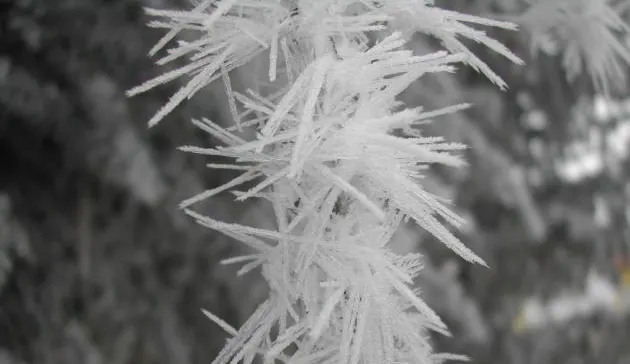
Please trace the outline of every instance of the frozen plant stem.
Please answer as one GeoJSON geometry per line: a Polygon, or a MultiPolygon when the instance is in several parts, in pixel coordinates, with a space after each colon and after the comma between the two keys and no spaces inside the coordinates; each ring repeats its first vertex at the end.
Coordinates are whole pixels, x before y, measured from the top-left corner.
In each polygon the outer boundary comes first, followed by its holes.
{"type": "Polygon", "coordinates": [[[233,337],[214,360],[213,364],[250,363],[259,355],[265,363],[438,363],[449,356],[434,354],[427,337],[427,329],[447,333],[447,327],[410,287],[421,266],[418,254],[396,255],[387,248],[390,239],[403,220],[412,219],[468,261],[485,264],[443,225],[442,220],[457,227],[464,221],[449,210],[445,202],[425,191],[418,182],[428,164],[435,163],[458,167],[463,163],[454,153],[464,146],[421,135],[418,126],[433,117],[459,111],[469,105],[457,105],[439,110],[406,109],[396,97],[426,73],[453,72],[456,65],[464,63],[478,70],[503,89],[505,83],[457,39],[461,36],[481,43],[516,63],[522,62],[504,46],[467,24],[513,29],[515,25],[439,9],[429,1],[297,0],[204,0],[188,11],[146,10],[154,19],[149,25],[169,31],[150,52],[154,56],[181,32],[190,33],[187,41],[178,41],[158,63],[164,64],[186,56],[191,62],[128,91],[131,96],[186,75],[189,80],[148,124],[155,125],[177,105],[220,77],[226,85],[235,126],[226,128],[206,119],[194,123],[223,144],[214,148],[186,146],[181,150],[226,158],[226,163],[208,164],[208,168],[241,170],[242,174],[226,184],[191,197],[181,205],[200,224],[247,244],[253,253],[225,260],[225,264],[243,264],[240,275],[260,267],[270,289],[270,295],[238,330],[207,311],[206,315],[233,337]],[[216,220],[191,210],[193,205],[229,189],[241,200],[260,197],[272,202],[278,230],[266,230],[216,220]],[[273,95],[243,94],[231,90],[228,72],[244,64],[263,52],[269,52],[269,79],[285,74],[289,83],[273,95]],[[419,56],[404,48],[411,30],[439,38],[446,50],[419,56]],[[240,129],[253,126],[258,129],[256,140],[245,140],[238,134],[240,129]],[[258,183],[247,191],[232,190],[250,180],[258,183]]]}

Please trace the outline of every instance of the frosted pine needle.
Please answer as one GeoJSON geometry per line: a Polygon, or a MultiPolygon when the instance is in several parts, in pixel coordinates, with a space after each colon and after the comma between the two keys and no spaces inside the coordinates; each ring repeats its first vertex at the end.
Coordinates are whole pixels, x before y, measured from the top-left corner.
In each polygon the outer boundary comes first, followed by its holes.
{"type": "Polygon", "coordinates": [[[206,310],[202,309],[202,312],[212,321],[231,335],[234,336],[238,335],[238,334],[237,330],[233,328],[233,327],[223,320],[217,316],[206,310]]]}

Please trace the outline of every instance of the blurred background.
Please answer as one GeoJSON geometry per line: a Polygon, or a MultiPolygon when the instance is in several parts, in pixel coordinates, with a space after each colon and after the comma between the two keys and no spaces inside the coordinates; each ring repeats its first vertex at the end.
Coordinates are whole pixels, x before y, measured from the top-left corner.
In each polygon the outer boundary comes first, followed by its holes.
{"type": "MultiPolygon", "coordinates": [[[[128,100],[123,91],[165,71],[153,65],[146,53],[163,33],[146,27],[142,7],[189,8],[188,0],[0,0],[0,364],[187,364],[211,362],[227,337],[199,311],[204,307],[238,327],[268,291],[256,271],[237,279],[233,268],[218,265],[219,260],[238,253],[240,245],[195,225],[177,209],[178,202],[231,177],[207,171],[204,159],[176,151],[183,144],[210,145],[214,142],[187,121],[202,115],[221,123],[229,123],[230,113],[221,82],[199,93],[152,130],[145,123],[178,87],[177,81],[128,100]]],[[[503,93],[472,70],[462,69],[456,74],[426,78],[402,95],[405,102],[430,109],[467,101],[476,104],[471,110],[437,119],[425,132],[471,145],[465,154],[470,166],[462,170],[432,169],[425,183],[428,190],[453,200],[458,212],[470,221],[459,237],[490,264],[490,269],[469,265],[413,225],[402,229],[393,243],[395,250],[425,253],[425,267],[417,281],[429,306],[435,308],[452,329],[453,337],[435,337],[437,349],[471,355],[473,363],[522,364],[630,364],[630,161],[630,99],[626,99],[624,87],[606,98],[594,92],[586,75],[567,82],[559,55],[530,53],[528,33],[492,33],[528,62],[526,67],[515,66],[480,47],[472,47],[511,87],[503,93]]],[[[269,227],[268,207],[253,202],[235,203],[228,196],[207,201],[201,208],[225,220],[269,227]]],[[[452,1],[443,4],[473,14],[508,13],[522,6],[519,0],[452,1]]],[[[254,63],[231,74],[235,89],[244,89],[265,76],[265,65],[254,63]]],[[[415,36],[410,46],[423,54],[436,48],[433,40],[415,36]]]]}

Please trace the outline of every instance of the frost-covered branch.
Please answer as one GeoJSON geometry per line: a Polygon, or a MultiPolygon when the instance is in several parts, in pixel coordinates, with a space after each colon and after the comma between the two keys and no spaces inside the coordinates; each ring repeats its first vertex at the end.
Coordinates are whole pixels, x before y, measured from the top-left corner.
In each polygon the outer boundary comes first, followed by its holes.
{"type": "Polygon", "coordinates": [[[603,92],[612,91],[611,86],[623,85],[626,79],[626,70],[630,62],[630,50],[626,40],[630,33],[630,29],[621,15],[620,9],[609,0],[532,0],[530,8],[515,20],[531,33],[531,48],[553,55],[561,52],[563,65],[569,79],[575,79],[584,72],[590,76],[597,90],[603,92]]]}
{"type": "Polygon", "coordinates": [[[156,20],[149,25],[170,30],[150,53],[155,55],[180,33],[192,34],[156,62],[161,65],[186,56],[190,62],[129,91],[132,96],[185,75],[189,80],[148,123],[154,126],[182,101],[193,96],[199,89],[221,78],[225,84],[235,126],[223,127],[205,117],[192,122],[221,142],[218,147],[184,146],[183,151],[224,158],[225,162],[209,164],[208,168],[240,171],[233,180],[185,200],[181,205],[198,223],[240,241],[252,250],[249,254],[224,260],[225,264],[242,264],[241,275],[260,268],[269,286],[270,295],[238,330],[208,311],[206,315],[232,336],[213,364],[248,362],[261,355],[265,363],[438,363],[449,356],[433,354],[426,331],[448,332],[444,324],[411,287],[421,266],[419,254],[394,254],[388,244],[403,220],[413,220],[469,262],[485,263],[452,234],[444,223],[458,227],[464,221],[449,209],[449,202],[427,192],[420,183],[427,168],[433,164],[457,167],[464,164],[457,154],[465,146],[422,134],[420,127],[435,118],[467,108],[467,103],[439,109],[407,108],[397,97],[423,75],[454,71],[458,64],[470,65],[503,89],[506,83],[458,39],[465,38],[482,44],[516,63],[522,63],[511,51],[469,24],[514,29],[515,25],[440,9],[428,1],[286,0],[210,0],[201,2],[191,11],[147,10],[156,20]],[[193,205],[230,190],[239,202],[253,197],[270,201],[275,214],[276,229],[266,229],[220,221],[192,210],[193,205]],[[289,82],[276,95],[264,95],[251,90],[241,94],[231,89],[228,73],[264,52],[269,54],[269,81],[283,74],[289,82]],[[438,38],[445,48],[441,51],[418,55],[405,47],[409,35],[417,31],[438,38]],[[255,140],[247,140],[240,131],[251,126],[258,130],[255,140]]]}

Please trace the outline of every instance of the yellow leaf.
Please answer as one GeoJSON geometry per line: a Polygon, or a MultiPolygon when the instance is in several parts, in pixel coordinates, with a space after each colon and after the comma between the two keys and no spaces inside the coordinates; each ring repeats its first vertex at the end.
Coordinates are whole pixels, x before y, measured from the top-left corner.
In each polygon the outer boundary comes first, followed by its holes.
{"type": "Polygon", "coordinates": [[[521,310],[520,312],[515,318],[513,322],[512,327],[513,332],[518,333],[520,333],[526,330],[526,323],[525,319],[524,310],[521,310]]]}
{"type": "Polygon", "coordinates": [[[630,267],[625,267],[621,270],[620,279],[620,285],[625,288],[630,288],[630,267]]]}

